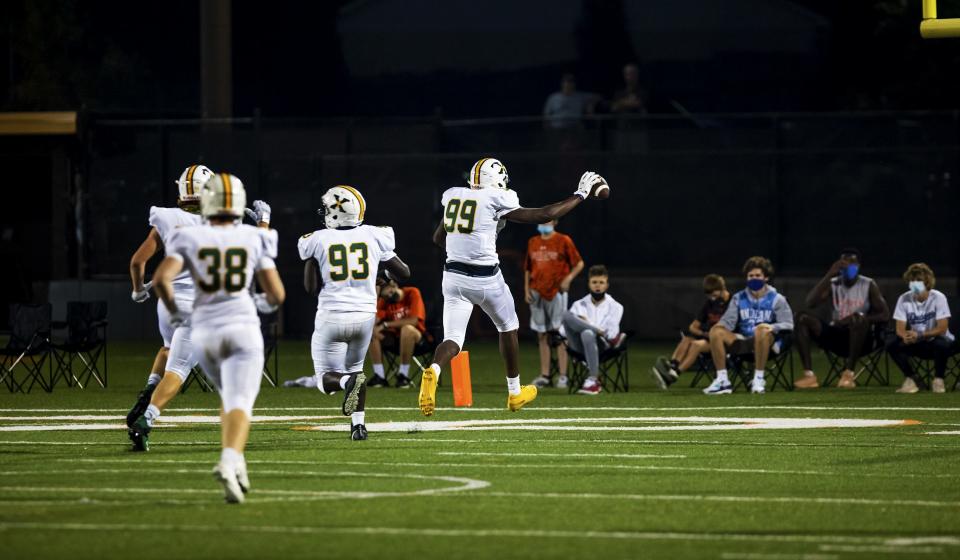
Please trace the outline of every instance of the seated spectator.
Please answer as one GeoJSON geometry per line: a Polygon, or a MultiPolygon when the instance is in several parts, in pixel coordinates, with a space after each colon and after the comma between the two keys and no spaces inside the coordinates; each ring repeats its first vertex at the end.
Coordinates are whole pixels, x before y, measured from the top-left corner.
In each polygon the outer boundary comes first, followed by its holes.
{"type": "Polygon", "coordinates": [[[904,374],[905,379],[897,393],[915,393],[927,387],[924,380],[918,376],[910,362],[909,357],[933,359],[935,363],[935,375],[931,388],[934,393],[945,393],[944,377],[947,363],[955,338],[947,327],[951,315],[946,296],[935,288],[935,277],[931,268],[924,263],[916,263],[909,266],[902,277],[910,289],[899,297],[893,315],[896,324],[895,335],[888,340],[887,349],[890,356],[904,374]]]}
{"type": "Polygon", "coordinates": [[[717,377],[703,392],[709,395],[731,394],[733,390],[726,367],[726,354],[754,354],[755,373],[751,383],[751,393],[765,393],[764,369],[771,350],[779,352],[781,333],[793,330],[793,313],[785,297],[778,293],[768,282],[773,273],[772,263],[764,257],[754,256],[746,261],[742,270],[746,277],[747,288],[734,294],[726,311],[719,321],[710,331],[710,346],[717,377]]]}
{"type": "Polygon", "coordinates": [[[666,389],[677,381],[679,374],[690,369],[696,362],[699,355],[710,351],[709,331],[720,319],[727,309],[731,296],[726,287],[724,278],[717,274],[709,274],[703,278],[703,291],[707,298],[700,312],[686,330],[682,332],[680,342],[669,360],[663,356],[658,357],[652,371],[654,380],[661,389],[666,389]]]}
{"type": "Polygon", "coordinates": [[[605,265],[590,266],[588,274],[588,285],[590,293],[574,303],[564,315],[563,330],[568,346],[585,357],[589,375],[578,392],[587,395],[598,395],[602,389],[599,380],[599,353],[607,348],[619,346],[623,339],[619,329],[623,313],[623,306],[606,293],[609,286],[609,275],[605,265]]]}
{"type": "Polygon", "coordinates": [[[836,386],[842,388],[855,388],[856,365],[861,355],[874,349],[874,341],[869,332],[876,323],[886,323],[889,319],[889,308],[876,283],[870,278],[860,274],[861,259],[859,251],[849,248],[842,251],[840,257],[807,296],[805,302],[808,309],[814,309],[829,299],[832,303],[832,315],[829,323],[806,311],[800,312],[796,318],[795,341],[804,370],[804,376],[793,383],[796,388],[818,388],[819,383],[812,367],[811,342],[815,342],[822,348],[839,356],[845,356],[845,368],[836,386]]]}
{"type": "Polygon", "coordinates": [[[647,94],[640,85],[640,76],[638,64],[633,63],[627,63],[623,69],[624,87],[614,92],[610,107],[611,112],[623,114],[629,113],[646,114],[648,103],[647,94]]]}
{"type": "Polygon", "coordinates": [[[582,123],[582,116],[593,114],[595,104],[597,100],[597,96],[593,94],[582,92],[576,90],[576,81],[574,75],[566,72],[562,77],[560,90],[548,96],[543,109],[543,114],[545,118],[545,128],[552,129],[564,129],[580,127],[582,123]]]}
{"type": "MultiPolygon", "coordinates": [[[[537,333],[540,359],[540,374],[532,383],[538,387],[545,387],[551,384],[550,372],[551,354],[549,335],[558,333],[567,307],[567,296],[572,281],[582,270],[584,266],[581,256],[570,237],[555,231],[556,220],[538,226],[539,235],[529,239],[525,262],[524,283],[525,301],[530,305],[531,313],[530,327],[537,333]]],[[[567,388],[568,357],[564,346],[560,344],[557,348],[558,378],[555,383],[558,388],[567,388]]]]}
{"type": "Polygon", "coordinates": [[[368,351],[373,367],[374,375],[368,383],[368,387],[379,387],[388,386],[383,365],[383,349],[393,349],[398,352],[400,363],[395,385],[399,388],[410,388],[409,368],[414,348],[425,334],[425,308],[419,289],[411,286],[401,287],[393,280],[379,282],[379,297],[377,303],[377,322],[375,326],[368,351]]]}

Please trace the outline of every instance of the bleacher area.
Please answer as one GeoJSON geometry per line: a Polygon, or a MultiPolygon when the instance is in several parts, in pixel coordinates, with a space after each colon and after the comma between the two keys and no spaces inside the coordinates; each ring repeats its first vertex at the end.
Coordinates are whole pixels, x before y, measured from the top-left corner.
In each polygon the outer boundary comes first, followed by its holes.
{"type": "MultiPolygon", "coordinates": [[[[138,558],[315,557],[358,558],[558,558],[591,557],[603,546],[603,558],[955,558],[960,551],[955,519],[960,503],[956,464],[960,449],[960,393],[901,395],[892,393],[900,374],[893,373],[890,387],[869,387],[707,397],[681,383],[666,393],[654,389],[645,369],[669,346],[631,343],[631,392],[586,397],[546,388],[536,402],[515,415],[505,410],[505,384],[495,343],[469,343],[475,406],[453,409],[449,383],[440,388],[437,415],[427,420],[417,411],[415,390],[371,389],[367,403],[368,442],[348,441],[348,420],[339,415],[339,399],[304,389],[262,388],[247,456],[253,488],[244,508],[220,509],[221,490],[208,474],[220,450],[219,397],[193,389],[177,397],[154,431],[148,454],[130,454],[122,418],[143,383],[155,349],[152,344],[111,342],[109,388],[58,388],[52,393],[0,394],[0,545],[6,558],[95,558],[123,548],[138,558]]],[[[280,345],[280,380],[310,372],[309,341],[286,339],[280,345]]],[[[524,346],[521,365],[525,381],[535,375],[536,353],[524,346]]],[[[815,367],[825,372],[826,362],[817,352],[815,367]]]]}

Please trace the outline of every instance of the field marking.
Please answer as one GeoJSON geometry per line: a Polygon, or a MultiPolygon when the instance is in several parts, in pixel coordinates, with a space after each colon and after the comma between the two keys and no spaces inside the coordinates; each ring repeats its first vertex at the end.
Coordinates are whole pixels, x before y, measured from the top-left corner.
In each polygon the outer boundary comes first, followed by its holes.
{"type": "Polygon", "coordinates": [[[926,435],[960,435],[960,430],[956,430],[952,431],[939,431],[925,432],[926,435]]]}
{"type": "Polygon", "coordinates": [[[401,536],[443,537],[450,538],[464,537],[481,538],[497,537],[506,538],[548,538],[656,541],[769,542],[811,544],[844,544],[883,545],[902,538],[895,536],[827,535],[799,535],[792,533],[770,534],[687,532],[589,531],[494,529],[463,529],[377,526],[349,526],[345,527],[313,526],[225,525],[202,525],[196,524],[182,525],[157,523],[127,524],[64,522],[0,522],[0,531],[11,530],[68,531],[105,531],[166,533],[185,532],[216,533],[254,533],[296,535],[358,535],[371,537],[384,536],[390,537],[401,536]]]}
{"type": "Polygon", "coordinates": [[[829,552],[875,553],[886,554],[941,554],[944,552],[942,547],[906,547],[875,545],[871,546],[857,545],[828,545],[819,545],[819,550],[829,552]]]}
{"type": "MultiPolygon", "coordinates": [[[[541,407],[535,406],[527,409],[531,411],[642,411],[690,411],[695,412],[707,410],[791,410],[816,411],[910,411],[933,412],[960,412],[960,407],[928,407],[838,406],[770,405],[736,405],[732,406],[647,407],[599,406],[541,407]]],[[[127,413],[127,409],[113,408],[0,408],[0,413],[30,413],[49,412],[58,413],[77,412],[81,413],[102,412],[116,412],[118,419],[127,413]]],[[[338,411],[340,407],[316,406],[302,407],[256,407],[256,411],[269,412],[312,411],[338,411]]],[[[502,412],[507,409],[503,407],[446,407],[438,410],[445,412],[502,412]]],[[[219,408],[209,407],[196,408],[195,407],[175,408],[179,412],[219,412],[219,408]]],[[[376,410],[391,411],[418,411],[416,406],[402,407],[376,407],[376,410]]]]}
{"type": "Polygon", "coordinates": [[[608,453],[541,453],[519,452],[512,453],[508,452],[438,452],[437,455],[444,456],[462,456],[521,457],[574,457],[597,458],[620,458],[643,459],[686,459],[687,455],[669,454],[630,454],[608,453]]]}
{"type": "Polygon", "coordinates": [[[726,552],[721,554],[720,558],[724,560],[836,560],[840,556],[812,553],[813,554],[803,553],[793,554],[785,553],[781,554],[775,553],[759,553],[737,552],[726,552]]]}
{"type": "MultiPolygon", "coordinates": [[[[595,465],[546,463],[534,464],[472,463],[446,463],[343,461],[287,460],[249,460],[247,464],[303,465],[312,466],[323,465],[374,466],[397,466],[427,468],[444,467],[485,469],[494,468],[527,469],[545,470],[561,468],[570,469],[607,470],[635,470],[751,474],[831,476],[835,477],[900,479],[905,478],[947,478],[956,479],[958,475],[946,474],[902,473],[864,473],[846,470],[842,471],[788,470],[705,467],[688,467],[661,465],[595,465]]],[[[173,459],[104,458],[96,459],[73,458],[56,460],[61,462],[80,463],[118,463],[123,464],[130,463],[140,465],[149,463],[166,464],[209,464],[209,461],[173,459]]]]}
{"type": "MultiPolygon", "coordinates": [[[[19,421],[44,421],[48,422],[57,421],[110,421],[121,420],[125,418],[120,416],[88,415],[54,415],[50,416],[0,416],[0,422],[19,421]]],[[[180,415],[172,414],[161,416],[155,421],[159,424],[167,424],[190,423],[197,424],[220,423],[220,416],[194,415],[180,415]]],[[[254,416],[251,422],[289,422],[339,419],[343,419],[342,415],[282,416],[254,416]]]]}
{"type": "MultiPolygon", "coordinates": [[[[806,443],[784,442],[744,442],[713,440],[670,440],[648,439],[550,439],[549,444],[566,443],[576,444],[585,443],[590,443],[674,445],[706,445],[729,446],[768,447],[822,447],[895,448],[915,449],[920,448],[955,450],[959,447],[952,445],[906,444],[882,443],[874,444],[852,443],[806,443]]],[[[421,437],[417,438],[403,437],[391,437],[387,434],[383,441],[454,443],[486,444],[491,443],[512,443],[529,445],[530,441],[526,438],[508,439],[481,439],[421,437]]]]}

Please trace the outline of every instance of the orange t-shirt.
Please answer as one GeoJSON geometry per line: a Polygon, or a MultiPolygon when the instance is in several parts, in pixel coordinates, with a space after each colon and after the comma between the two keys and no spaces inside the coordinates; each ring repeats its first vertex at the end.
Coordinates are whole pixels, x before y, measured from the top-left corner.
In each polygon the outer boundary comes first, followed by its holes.
{"type": "Polygon", "coordinates": [[[544,298],[551,301],[559,291],[560,285],[563,279],[582,259],[570,237],[561,233],[555,232],[550,237],[536,236],[529,239],[525,262],[525,269],[530,272],[530,288],[537,291],[544,298]]]}
{"type": "Polygon", "coordinates": [[[399,302],[391,303],[383,298],[378,298],[377,303],[377,318],[378,322],[382,320],[390,321],[414,316],[418,318],[416,327],[421,333],[425,332],[425,308],[420,291],[415,287],[406,287],[401,288],[403,295],[399,302]]]}

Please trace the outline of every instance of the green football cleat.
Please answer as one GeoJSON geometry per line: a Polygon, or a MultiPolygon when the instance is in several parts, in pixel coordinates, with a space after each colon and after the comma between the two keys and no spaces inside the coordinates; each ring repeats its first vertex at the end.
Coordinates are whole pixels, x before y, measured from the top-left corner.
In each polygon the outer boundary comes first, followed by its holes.
{"type": "Polygon", "coordinates": [[[145,416],[141,415],[134,421],[132,426],[128,430],[128,436],[132,443],[132,451],[149,451],[149,435],[151,428],[148,424],[145,416]]]}
{"type": "Polygon", "coordinates": [[[136,402],[128,413],[126,419],[126,424],[128,428],[132,428],[134,423],[137,418],[144,414],[150,404],[153,393],[157,385],[156,384],[146,386],[139,394],[136,402]]]}

